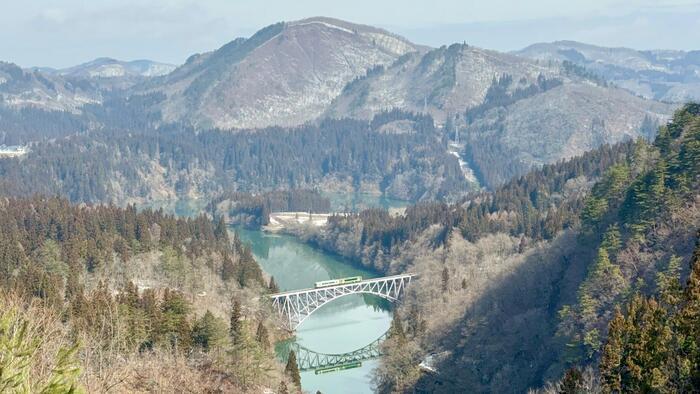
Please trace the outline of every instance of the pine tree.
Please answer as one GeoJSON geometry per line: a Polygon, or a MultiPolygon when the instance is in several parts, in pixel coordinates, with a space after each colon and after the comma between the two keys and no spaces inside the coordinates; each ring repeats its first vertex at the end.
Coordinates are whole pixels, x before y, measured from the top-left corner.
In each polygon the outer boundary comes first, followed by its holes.
{"type": "Polygon", "coordinates": [[[275,294],[273,293],[278,293],[280,290],[276,283],[274,279],[274,276],[271,276],[268,287],[269,292],[275,294]]]}
{"type": "Polygon", "coordinates": [[[619,227],[616,223],[615,225],[611,225],[605,233],[602,240],[601,247],[606,249],[609,254],[613,254],[617,252],[620,248],[621,244],[621,237],[619,227]]]}
{"type": "Polygon", "coordinates": [[[224,254],[221,269],[221,277],[223,281],[228,281],[236,275],[236,267],[231,256],[228,253],[224,254]]]}
{"type": "Polygon", "coordinates": [[[412,304],[409,310],[408,319],[408,333],[414,337],[419,335],[419,330],[421,321],[419,312],[417,304],[412,304]]]}
{"type": "Polygon", "coordinates": [[[583,377],[581,372],[578,368],[572,367],[566,371],[565,375],[561,382],[560,387],[559,394],[584,394],[583,381],[583,377]]]}
{"type": "Polygon", "coordinates": [[[522,254],[527,249],[528,243],[527,239],[523,234],[520,239],[519,245],[518,248],[518,253],[522,254]]]}
{"type": "Polygon", "coordinates": [[[441,275],[442,285],[442,290],[443,292],[447,292],[449,287],[449,281],[450,277],[448,268],[444,267],[441,275]]]}
{"type": "Polygon", "coordinates": [[[298,368],[296,355],[294,351],[292,350],[289,355],[287,363],[285,367],[285,372],[287,375],[298,388],[301,389],[301,380],[300,373],[298,368]]]}
{"type": "Polygon", "coordinates": [[[223,345],[225,341],[226,331],[224,322],[217,318],[216,318],[208,309],[201,319],[197,320],[194,325],[192,330],[193,344],[200,346],[206,351],[223,345]]]}
{"type": "Polygon", "coordinates": [[[617,307],[614,316],[609,325],[607,342],[603,350],[599,367],[602,383],[608,392],[620,392],[622,387],[621,384],[621,374],[623,354],[623,337],[625,334],[625,318],[617,307]]]}
{"type": "Polygon", "coordinates": [[[256,340],[260,345],[262,349],[266,351],[270,349],[270,344],[269,337],[267,329],[261,319],[258,323],[256,331],[256,340]]]}
{"type": "Polygon", "coordinates": [[[241,315],[241,306],[238,300],[234,299],[232,305],[230,316],[229,335],[235,344],[241,333],[242,328],[241,315]]]}
{"type": "Polygon", "coordinates": [[[217,221],[216,226],[214,232],[215,238],[218,240],[223,240],[228,242],[228,233],[226,225],[222,216],[217,221]]]}
{"type": "Polygon", "coordinates": [[[671,256],[668,263],[666,270],[657,274],[656,281],[659,301],[665,304],[666,307],[674,309],[681,300],[683,293],[683,289],[680,282],[680,275],[681,269],[680,264],[682,259],[676,256],[671,256]]]}
{"type": "Polygon", "coordinates": [[[389,331],[389,337],[394,338],[400,343],[406,342],[406,337],[404,329],[398,311],[394,311],[392,320],[389,331]]]}
{"type": "Polygon", "coordinates": [[[581,219],[584,224],[590,228],[594,228],[599,222],[607,211],[608,207],[607,201],[605,198],[599,197],[593,195],[586,199],[584,208],[581,214],[581,219]]]}
{"type": "Polygon", "coordinates": [[[684,334],[685,340],[681,349],[687,353],[688,366],[690,371],[687,381],[686,386],[693,387],[700,387],[700,232],[698,230],[696,246],[691,259],[691,270],[683,296],[683,307],[678,311],[677,318],[678,330],[684,334]]]}
{"type": "MultiPolygon", "coordinates": [[[[654,298],[637,295],[628,303],[626,317],[617,310],[613,319],[610,323],[608,338],[601,357],[600,370],[603,386],[606,392],[695,392],[700,384],[700,234],[691,262],[692,266],[690,276],[684,291],[678,294],[678,301],[658,303],[654,298]]],[[[676,271],[675,262],[669,265],[669,271],[676,271]]]]}
{"type": "Polygon", "coordinates": [[[582,287],[582,293],[589,296],[598,301],[598,306],[609,304],[626,289],[627,283],[619,267],[611,262],[607,250],[601,247],[598,251],[598,255],[596,260],[590,270],[586,279],[582,287]]]}

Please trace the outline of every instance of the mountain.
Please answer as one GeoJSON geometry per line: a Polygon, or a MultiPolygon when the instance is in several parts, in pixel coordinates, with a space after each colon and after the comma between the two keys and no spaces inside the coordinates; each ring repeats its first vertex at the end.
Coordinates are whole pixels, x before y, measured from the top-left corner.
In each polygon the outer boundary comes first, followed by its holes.
{"type": "Polygon", "coordinates": [[[626,138],[653,135],[656,124],[663,122],[674,106],[637,97],[626,91],[609,85],[603,80],[587,73],[582,69],[558,62],[544,63],[510,54],[487,50],[463,44],[455,44],[423,53],[412,53],[404,56],[387,68],[377,67],[348,85],[327,110],[326,116],[368,118],[388,107],[411,111],[428,112],[440,123],[462,135],[461,143],[466,143],[464,154],[484,185],[493,187],[516,175],[524,174],[531,167],[575,156],[606,143],[614,143],[626,138]],[[643,125],[652,131],[645,133],[643,125]]]}
{"type": "Polygon", "coordinates": [[[117,89],[120,90],[125,90],[141,84],[145,81],[151,78],[165,75],[176,69],[175,65],[146,60],[123,61],[106,57],[94,59],[95,60],[71,67],[57,70],[46,68],[34,68],[46,74],[51,74],[75,81],[85,80],[96,86],[99,90],[108,91],[117,89]]]}
{"type": "Polygon", "coordinates": [[[386,274],[409,272],[418,274],[419,279],[410,285],[395,313],[392,332],[400,333],[383,344],[385,352],[374,375],[381,392],[423,392],[438,393],[473,392],[529,392],[528,388],[544,386],[543,392],[638,392],[640,387],[654,387],[657,391],[692,392],[700,375],[697,332],[700,325],[700,265],[700,104],[687,104],[660,128],[653,144],[643,139],[599,147],[575,158],[537,168],[489,192],[476,193],[455,204],[431,203],[409,206],[401,216],[378,210],[368,210],[357,214],[331,217],[325,227],[292,230],[316,246],[386,274]],[[571,368],[587,368],[568,388],[561,381],[549,386],[571,368]],[[625,325],[619,323],[621,313],[628,314],[625,325]]]}
{"type": "Polygon", "coordinates": [[[78,78],[112,78],[135,77],[152,77],[165,75],[176,69],[175,65],[146,60],[122,61],[110,58],[104,57],[92,61],[68,68],[57,70],[54,72],[63,76],[78,78]]]}
{"type": "Polygon", "coordinates": [[[160,107],[165,121],[187,120],[200,128],[214,127],[225,128],[259,128],[269,126],[295,126],[315,119],[325,112],[328,106],[348,82],[366,73],[367,69],[380,65],[388,66],[401,56],[411,52],[421,51],[423,48],[384,30],[323,17],[316,17],[293,22],[284,22],[266,27],[249,38],[239,38],[212,52],[191,56],[184,65],[149,86],[148,90],[166,93],[167,98],[160,107]]]}
{"type": "Polygon", "coordinates": [[[489,109],[466,127],[463,139],[466,157],[483,184],[492,187],[499,185],[515,176],[523,174],[531,168],[573,157],[600,146],[640,137],[653,138],[657,126],[665,121],[674,106],[637,97],[624,90],[587,83],[566,83],[551,89],[517,101],[510,105],[489,109]]]}
{"type": "Polygon", "coordinates": [[[642,51],[628,48],[612,48],[596,46],[572,41],[558,41],[550,43],[539,43],[531,45],[514,53],[518,55],[543,61],[567,61],[582,66],[591,71],[638,95],[658,100],[674,102],[683,102],[700,99],[700,51],[656,50],[646,50],[642,51]]]}
{"type": "Polygon", "coordinates": [[[94,85],[85,80],[69,80],[59,75],[46,74],[38,71],[25,70],[12,63],[0,62],[0,105],[13,108],[24,108],[29,107],[55,111],[80,112],[80,108],[86,104],[101,102],[101,96],[94,85]]]}
{"type": "MultiPolygon", "coordinates": [[[[214,51],[191,56],[186,63],[167,74],[150,78],[145,76],[167,71],[167,65],[147,61],[122,62],[106,58],[52,73],[49,77],[91,85],[104,95],[109,91],[129,99],[105,100],[99,118],[126,119],[123,107],[130,106],[148,117],[147,125],[180,122],[198,129],[263,129],[267,127],[293,127],[327,118],[352,118],[370,121],[375,115],[397,110],[430,114],[450,140],[449,151],[459,158],[463,173],[470,179],[492,188],[536,166],[575,156],[606,143],[614,143],[628,138],[653,137],[657,126],[668,118],[675,106],[643,98],[613,85],[593,71],[565,59],[546,61],[459,44],[432,49],[416,45],[385,30],[324,17],[315,17],[294,22],[282,22],[262,29],[248,38],[238,38],[214,51]]],[[[638,55],[630,66],[642,70],[649,67],[638,55]]],[[[401,123],[393,123],[383,129],[401,133],[401,123]]]]}
{"type": "Polygon", "coordinates": [[[145,60],[138,60],[126,62],[108,58],[100,58],[93,61],[65,69],[56,69],[45,67],[37,67],[24,69],[12,63],[0,62],[0,106],[12,108],[30,108],[52,111],[65,111],[73,113],[81,113],[85,104],[100,104],[104,101],[103,93],[114,88],[128,88],[149,78],[164,75],[173,70],[176,66],[145,60]]]}
{"type": "Polygon", "coordinates": [[[542,65],[513,55],[483,49],[463,44],[455,44],[421,53],[409,53],[387,67],[377,67],[345,87],[342,93],[327,110],[326,115],[332,117],[347,117],[370,118],[376,113],[392,108],[419,112],[428,111],[440,124],[445,121],[447,114],[463,113],[469,107],[477,106],[482,103],[493,80],[504,74],[508,74],[521,84],[528,84],[536,80],[541,75],[547,78],[558,77],[562,72],[556,67],[542,65]]]}

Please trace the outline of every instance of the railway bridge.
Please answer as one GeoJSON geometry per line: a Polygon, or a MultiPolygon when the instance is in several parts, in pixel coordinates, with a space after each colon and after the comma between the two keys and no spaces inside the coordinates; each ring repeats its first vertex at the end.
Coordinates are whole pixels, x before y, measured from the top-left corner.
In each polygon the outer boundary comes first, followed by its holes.
{"type": "Polygon", "coordinates": [[[362,280],[352,283],[334,284],[320,287],[283,292],[270,295],[274,310],[281,316],[288,331],[293,331],[314,312],[324,305],[341,297],[353,294],[373,294],[393,302],[397,301],[403,294],[405,289],[416,275],[412,274],[403,274],[398,275],[362,280]]]}

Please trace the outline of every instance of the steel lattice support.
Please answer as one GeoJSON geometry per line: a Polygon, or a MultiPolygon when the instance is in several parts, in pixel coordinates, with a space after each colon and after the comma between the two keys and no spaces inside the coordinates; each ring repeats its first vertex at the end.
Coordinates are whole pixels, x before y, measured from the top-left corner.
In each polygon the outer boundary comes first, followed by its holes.
{"type": "Polygon", "coordinates": [[[381,343],[388,337],[388,332],[364,347],[351,352],[339,354],[327,354],[313,351],[298,344],[292,343],[286,348],[283,362],[286,362],[290,351],[294,351],[296,355],[298,368],[302,371],[327,367],[345,364],[356,361],[362,361],[377,358],[382,355],[381,350],[381,343]]]}
{"type": "Polygon", "coordinates": [[[416,275],[410,274],[392,276],[365,280],[356,283],[330,286],[319,288],[284,292],[271,295],[272,304],[278,314],[283,317],[289,330],[293,331],[307,318],[315,311],[325,304],[346,295],[363,293],[376,295],[394,302],[402,295],[405,287],[409,285],[411,280],[416,275]]]}

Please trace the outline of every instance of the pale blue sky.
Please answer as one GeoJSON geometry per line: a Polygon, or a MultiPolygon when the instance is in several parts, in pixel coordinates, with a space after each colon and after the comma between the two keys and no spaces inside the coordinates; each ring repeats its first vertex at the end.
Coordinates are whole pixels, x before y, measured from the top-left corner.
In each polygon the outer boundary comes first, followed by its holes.
{"type": "Polygon", "coordinates": [[[664,48],[675,49],[700,49],[700,0],[498,0],[476,1],[454,0],[270,0],[38,0],[18,1],[2,0],[0,16],[0,60],[15,62],[22,66],[66,67],[102,56],[108,56],[126,60],[145,58],[179,64],[192,54],[212,50],[239,36],[248,36],[260,28],[275,22],[320,15],[383,27],[400,34],[415,42],[435,46],[464,41],[472,45],[501,50],[518,49],[534,42],[570,39],[606,46],[627,46],[640,49],[664,48]]]}

